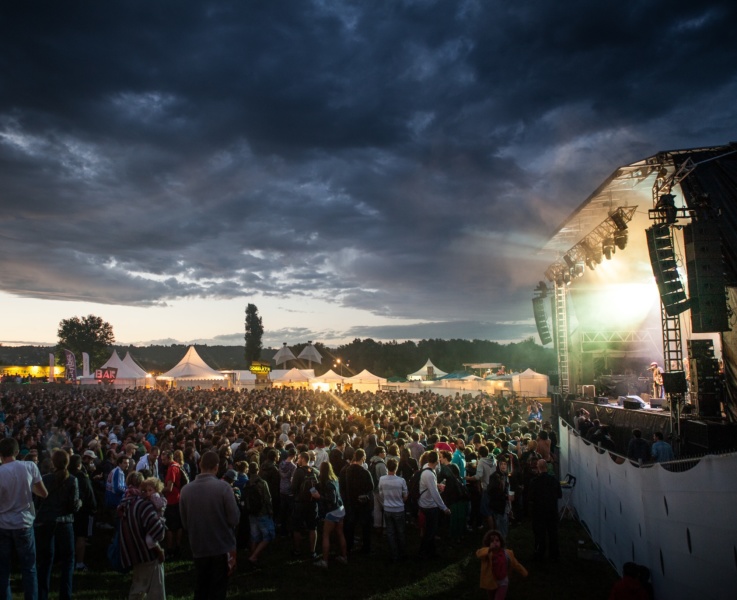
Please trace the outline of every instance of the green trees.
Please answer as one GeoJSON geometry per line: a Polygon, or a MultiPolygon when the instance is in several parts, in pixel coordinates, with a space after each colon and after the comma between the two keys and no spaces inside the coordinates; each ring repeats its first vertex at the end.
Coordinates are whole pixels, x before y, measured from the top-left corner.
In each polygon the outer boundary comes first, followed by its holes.
{"type": "Polygon", "coordinates": [[[81,373],[82,353],[87,352],[90,357],[90,368],[94,369],[103,364],[108,359],[109,348],[115,340],[112,326],[101,318],[94,315],[89,315],[85,317],[74,317],[70,319],[65,319],[60,322],[57,334],[58,338],[57,350],[67,349],[74,353],[81,373]]]}
{"type": "Polygon", "coordinates": [[[257,307],[253,304],[249,303],[246,308],[245,313],[245,355],[246,363],[250,366],[252,362],[260,359],[262,347],[263,325],[261,317],[259,316],[257,307]]]}

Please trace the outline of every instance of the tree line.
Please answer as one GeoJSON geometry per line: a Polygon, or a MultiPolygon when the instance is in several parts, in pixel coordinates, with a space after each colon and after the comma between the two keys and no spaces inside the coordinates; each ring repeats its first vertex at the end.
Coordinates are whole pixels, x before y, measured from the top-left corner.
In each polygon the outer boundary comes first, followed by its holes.
{"type": "MultiPolygon", "coordinates": [[[[349,343],[332,348],[318,342],[313,345],[323,358],[322,363],[308,365],[306,361],[292,360],[278,368],[313,368],[318,376],[330,369],[341,370],[336,360],[340,358],[345,376],[360,373],[364,368],[381,377],[403,377],[421,368],[429,357],[437,368],[447,372],[462,371],[464,363],[496,362],[505,365],[508,371],[517,371],[529,368],[541,373],[552,374],[557,370],[555,352],[538,344],[531,338],[516,343],[502,344],[488,340],[436,339],[413,341],[391,341],[385,342],[358,338],[349,343]]],[[[163,372],[172,368],[186,353],[188,346],[183,344],[140,346],[118,345],[112,344],[90,361],[93,369],[102,365],[115,348],[122,359],[128,351],[147,372],[163,372]]],[[[212,367],[219,370],[247,370],[250,364],[246,362],[243,346],[194,345],[201,358],[212,367]]],[[[49,353],[55,351],[53,347],[32,346],[0,347],[0,365],[47,365],[49,353]]],[[[279,348],[265,348],[260,350],[260,359],[265,362],[271,362],[279,348]]],[[[289,346],[296,357],[308,343],[299,343],[289,346]]]]}

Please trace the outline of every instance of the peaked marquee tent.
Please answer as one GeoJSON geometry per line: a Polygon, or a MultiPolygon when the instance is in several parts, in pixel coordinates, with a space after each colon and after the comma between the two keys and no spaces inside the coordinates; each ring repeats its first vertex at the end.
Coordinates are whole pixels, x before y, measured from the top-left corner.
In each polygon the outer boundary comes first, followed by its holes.
{"type": "Polygon", "coordinates": [[[359,391],[377,391],[384,385],[387,383],[387,379],[380,377],[369,372],[368,370],[364,369],[363,371],[352,377],[346,379],[345,382],[351,384],[353,389],[359,391]]]}
{"type": "Polygon", "coordinates": [[[417,371],[407,375],[407,379],[411,381],[424,380],[433,380],[448,374],[448,373],[441,370],[434,366],[429,358],[426,363],[417,371]]]}
{"type": "MultiPolygon", "coordinates": [[[[131,357],[129,362],[121,360],[115,349],[110,358],[102,365],[101,369],[110,368],[118,369],[115,381],[111,384],[114,389],[121,389],[139,387],[143,387],[148,383],[150,386],[154,381],[146,372],[133,362],[131,357]],[[130,363],[134,363],[132,367],[130,363]]],[[[98,385],[99,383],[93,374],[88,376],[80,377],[79,380],[82,385],[98,385]]],[[[125,358],[128,359],[130,355],[128,353],[125,358]]]]}
{"type": "Polygon", "coordinates": [[[176,366],[165,373],[157,377],[157,381],[185,382],[187,386],[198,385],[202,382],[208,385],[217,382],[223,382],[227,378],[224,374],[209,367],[202,359],[197,352],[194,346],[190,346],[185,355],[176,366]]]}
{"type": "Polygon", "coordinates": [[[547,375],[538,373],[529,368],[523,372],[512,375],[512,389],[514,393],[524,397],[543,397],[547,396],[549,379],[547,375]]]}
{"type": "Polygon", "coordinates": [[[295,368],[285,371],[272,371],[270,375],[270,379],[273,384],[283,387],[306,387],[313,376],[314,378],[314,370],[302,370],[295,368]]]}

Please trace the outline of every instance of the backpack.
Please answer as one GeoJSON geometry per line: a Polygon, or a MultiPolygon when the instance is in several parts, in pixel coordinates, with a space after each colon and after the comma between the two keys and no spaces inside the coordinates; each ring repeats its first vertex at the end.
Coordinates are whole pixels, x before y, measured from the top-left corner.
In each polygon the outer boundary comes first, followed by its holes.
{"type": "MultiPolygon", "coordinates": [[[[410,513],[414,516],[417,515],[419,508],[419,500],[423,492],[420,492],[420,481],[422,473],[425,469],[423,468],[415,472],[410,479],[408,483],[408,498],[406,504],[410,513]]],[[[432,471],[434,476],[435,476],[434,470],[428,469],[432,471]]]]}
{"type": "Polygon", "coordinates": [[[385,465],[384,460],[380,460],[376,461],[370,461],[368,470],[371,475],[375,490],[378,489],[379,478],[377,471],[377,465],[380,463],[385,465]]]}
{"type": "Polygon", "coordinates": [[[311,467],[305,467],[306,472],[299,491],[298,500],[304,502],[311,502],[315,501],[310,490],[317,487],[318,482],[317,475],[317,471],[311,467]]]}
{"type": "Polygon", "coordinates": [[[179,487],[180,491],[184,486],[190,482],[190,480],[189,476],[187,472],[182,465],[179,468],[180,474],[179,487]]]}
{"type": "Polygon", "coordinates": [[[252,515],[259,515],[263,508],[263,501],[261,493],[258,487],[258,481],[250,481],[243,487],[243,498],[244,508],[247,514],[252,515]]]}
{"type": "Polygon", "coordinates": [[[319,517],[324,519],[327,514],[339,508],[341,504],[336,489],[333,484],[329,483],[324,486],[321,485],[319,489],[320,493],[320,498],[318,501],[318,511],[319,517]]]}

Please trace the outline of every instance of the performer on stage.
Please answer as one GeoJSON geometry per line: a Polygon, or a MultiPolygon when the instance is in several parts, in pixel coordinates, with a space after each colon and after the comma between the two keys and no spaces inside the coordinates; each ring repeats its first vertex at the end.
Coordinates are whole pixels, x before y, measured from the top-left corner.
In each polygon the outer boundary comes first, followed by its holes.
{"type": "Polygon", "coordinates": [[[659,366],[657,362],[652,362],[647,370],[651,370],[653,373],[653,397],[663,399],[665,398],[665,392],[663,384],[663,376],[664,370],[659,366]]]}

